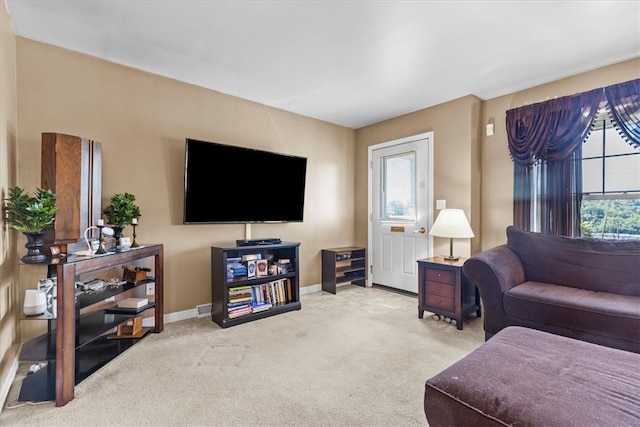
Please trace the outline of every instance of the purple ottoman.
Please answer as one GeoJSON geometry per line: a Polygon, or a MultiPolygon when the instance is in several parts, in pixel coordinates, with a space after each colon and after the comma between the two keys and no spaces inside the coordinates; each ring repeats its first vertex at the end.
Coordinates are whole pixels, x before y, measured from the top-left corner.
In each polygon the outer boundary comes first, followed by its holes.
{"type": "Polygon", "coordinates": [[[430,427],[443,426],[582,426],[640,426],[640,354],[606,347],[526,328],[512,326],[504,329],[463,359],[426,381],[424,399],[424,410],[430,427]]]}

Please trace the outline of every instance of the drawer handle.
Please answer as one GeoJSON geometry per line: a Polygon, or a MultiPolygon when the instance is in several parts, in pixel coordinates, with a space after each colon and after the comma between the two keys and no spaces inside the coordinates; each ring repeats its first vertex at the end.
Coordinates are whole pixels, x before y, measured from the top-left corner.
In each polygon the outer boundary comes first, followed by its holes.
{"type": "Polygon", "coordinates": [[[440,299],[436,302],[441,303],[442,301],[440,299]]]}

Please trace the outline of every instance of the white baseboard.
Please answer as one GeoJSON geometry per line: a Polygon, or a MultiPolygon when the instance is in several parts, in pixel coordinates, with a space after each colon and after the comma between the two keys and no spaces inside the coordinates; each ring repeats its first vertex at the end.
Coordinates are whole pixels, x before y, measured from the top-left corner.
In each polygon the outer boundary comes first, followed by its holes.
{"type": "Polygon", "coordinates": [[[2,387],[0,390],[0,414],[4,407],[11,387],[14,381],[19,367],[19,361],[17,355],[12,362],[11,366],[9,370],[9,374],[2,385],[2,387]]]}

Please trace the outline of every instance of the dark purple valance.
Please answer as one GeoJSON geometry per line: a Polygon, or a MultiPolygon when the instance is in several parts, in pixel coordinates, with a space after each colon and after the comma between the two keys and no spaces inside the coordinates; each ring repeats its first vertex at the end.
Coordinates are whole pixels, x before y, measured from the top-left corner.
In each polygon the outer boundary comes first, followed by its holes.
{"type": "Polygon", "coordinates": [[[531,165],[540,160],[548,162],[562,160],[568,158],[587,137],[598,111],[599,105],[603,98],[603,92],[601,88],[575,95],[563,97],[506,111],[506,127],[511,157],[515,163],[522,165],[531,165]]]}
{"type": "Polygon", "coordinates": [[[567,96],[506,111],[506,127],[510,153],[514,162],[521,165],[531,165],[539,161],[549,162],[565,159],[587,138],[601,102],[605,101],[610,116],[616,128],[623,138],[635,147],[640,147],[640,79],[634,80],[596,89],[571,96],[567,96]]]}
{"type": "Polygon", "coordinates": [[[636,147],[640,147],[640,78],[632,81],[622,83],[606,87],[604,89],[609,114],[621,136],[632,145],[636,147]]]}

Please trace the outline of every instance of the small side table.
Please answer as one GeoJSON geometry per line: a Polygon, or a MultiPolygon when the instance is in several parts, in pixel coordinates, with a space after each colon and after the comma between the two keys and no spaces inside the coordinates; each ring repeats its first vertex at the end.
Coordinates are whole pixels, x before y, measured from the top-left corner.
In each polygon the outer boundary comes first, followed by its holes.
{"type": "Polygon", "coordinates": [[[481,317],[481,307],[479,293],[476,288],[464,275],[461,268],[467,258],[461,258],[455,261],[449,261],[440,256],[418,260],[418,316],[421,320],[425,311],[449,317],[458,330],[463,330],[463,320],[475,311],[477,317],[481,317]]]}

